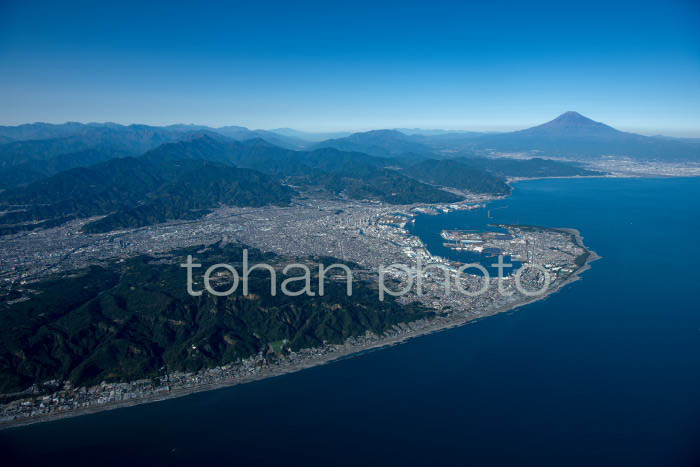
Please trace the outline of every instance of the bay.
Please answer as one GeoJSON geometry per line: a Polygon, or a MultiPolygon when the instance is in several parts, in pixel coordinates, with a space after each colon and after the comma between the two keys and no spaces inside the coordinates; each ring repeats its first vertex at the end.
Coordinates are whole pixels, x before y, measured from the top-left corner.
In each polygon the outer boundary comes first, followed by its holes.
{"type": "Polygon", "coordinates": [[[439,232],[444,228],[480,229],[491,223],[514,223],[580,229],[587,245],[603,257],[578,281],[542,301],[459,328],[414,339],[406,343],[285,376],[156,403],[1,431],[0,443],[3,465],[114,465],[137,464],[200,465],[206,461],[235,465],[397,465],[636,465],[692,466],[700,463],[700,314],[697,267],[700,262],[700,179],[601,179],[532,180],[517,183],[512,197],[489,204],[488,209],[420,217],[412,228],[434,254],[443,254],[439,232]]]}

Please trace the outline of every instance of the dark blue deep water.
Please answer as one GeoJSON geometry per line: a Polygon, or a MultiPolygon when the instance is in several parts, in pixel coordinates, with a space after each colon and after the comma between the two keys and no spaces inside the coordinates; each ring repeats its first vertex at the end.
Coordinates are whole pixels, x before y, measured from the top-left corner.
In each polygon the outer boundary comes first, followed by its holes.
{"type": "MultiPolygon", "coordinates": [[[[455,465],[586,465],[681,466],[700,465],[700,307],[697,302],[700,283],[696,267],[700,261],[700,179],[580,179],[519,182],[513,197],[498,203],[507,207],[492,211],[495,222],[579,228],[587,244],[603,256],[581,280],[543,301],[457,329],[416,339],[401,345],[286,376],[169,401],[0,432],[0,464],[175,465],[455,465]]],[[[429,231],[446,227],[476,228],[484,219],[484,213],[452,213],[418,222],[416,227],[436,249],[429,231]]]]}

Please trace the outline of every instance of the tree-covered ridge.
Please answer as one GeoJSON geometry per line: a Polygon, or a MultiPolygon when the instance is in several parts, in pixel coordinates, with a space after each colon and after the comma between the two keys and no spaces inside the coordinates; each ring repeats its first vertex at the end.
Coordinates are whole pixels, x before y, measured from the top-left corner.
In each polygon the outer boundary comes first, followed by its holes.
{"type": "Polygon", "coordinates": [[[150,225],[172,219],[191,219],[221,205],[247,206],[280,205],[288,204],[294,192],[283,183],[319,186],[354,199],[375,199],[397,204],[444,202],[458,201],[459,197],[384,168],[389,160],[358,153],[350,153],[327,148],[310,151],[294,151],[274,146],[260,140],[239,142],[220,137],[202,135],[191,140],[165,144],[137,158],[119,158],[86,167],[72,169],[22,187],[9,190],[0,194],[0,206],[8,212],[0,217],[0,235],[57,224],[55,220],[104,215],[108,217],[85,226],[85,231],[92,233],[150,225]]]}
{"type": "Polygon", "coordinates": [[[486,171],[496,176],[509,177],[523,177],[527,178],[550,177],[591,176],[595,176],[604,175],[604,172],[586,169],[579,164],[570,162],[565,162],[548,159],[539,158],[523,159],[499,158],[471,157],[458,159],[456,160],[465,165],[486,171]]]}
{"type": "Polygon", "coordinates": [[[449,203],[461,201],[463,197],[407,177],[394,170],[386,169],[366,171],[365,176],[358,176],[363,172],[340,172],[321,179],[322,185],[327,189],[354,199],[377,199],[392,204],[433,203],[449,203]]]}
{"type": "Polygon", "coordinates": [[[429,159],[406,168],[403,172],[414,178],[437,185],[455,188],[475,193],[502,194],[510,193],[510,189],[502,177],[490,174],[481,169],[470,166],[454,160],[441,160],[429,159]]]}
{"type": "Polygon", "coordinates": [[[111,123],[96,123],[86,124],[71,122],[63,124],[34,123],[15,126],[0,126],[0,188],[9,188],[27,184],[75,167],[84,167],[116,157],[137,156],[160,145],[173,142],[191,140],[205,134],[215,138],[242,140],[264,137],[268,141],[279,146],[299,149],[308,144],[297,138],[259,130],[252,131],[243,127],[228,127],[214,128],[198,125],[172,125],[163,127],[137,124],[127,126],[111,123]]]}
{"type": "Polygon", "coordinates": [[[238,168],[201,160],[170,161],[163,163],[137,158],[120,158],[86,168],[73,169],[22,188],[0,193],[0,202],[5,205],[19,207],[0,217],[0,224],[11,225],[64,217],[75,218],[103,215],[107,217],[85,227],[88,232],[101,232],[121,228],[138,227],[171,219],[192,218],[195,212],[203,213],[220,205],[257,206],[272,204],[284,205],[289,203],[294,191],[266,175],[253,170],[238,168]]]}
{"type": "Polygon", "coordinates": [[[11,126],[0,126],[0,188],[6,189],[33,182],[71,168],[93,164],[115,157],[134,156],[168,143],[193,140],[203,135],[233,141],[263,140],[268,147],[265,152],[274,147],[281,151],[328,148],[394,158],[407,162],[412,158],[450,158],[446,155],[471,152],[486,155],[492,153],[536,151],[549,157],[563,157],[584,159],[610,155],[625,156],[644,160],[697,161],[700,156],[700,145],[696,139],[656,136],[652,137],[621,131],[573,112],[566,112],[550,122],[523,130],[501,133],[480,133],[457,131],[388,130],[384,129],[351,134],[343,137],[314,142],[298,138],[302,133],[283,129],[279,131],[252,130],[237,126],[214,128],[201,125],[173,125],[161,127],[137,124],[125,126],[112,123],[94,123],[86,124],[71,122],[58,125],[39,123],[11,126]]]}
{"type": "Polygon", "coordinates": [[[320,148],[334,148],[346,151],[357,151],[378,156],[400,156],[406,153],[428,153],[432,152],[430,147],[422,141],[429,138],[417,135],[408,135],[400,131],[383,129],[364,132],[354,133],[346,137],[326,140],[318,143],[313,147],[320,148]]]}
{"type": "Polygon", "coordinates": [[[0,168],[0,186],[6,189],[29,184],[36,181],[44,179],[66,170],[77,167],[85,167],[119,157],[126,157],[132,154],[128,152],[111,149],[96,149],[86,149],[75,152],[65,153],[50,158],[46,160],[29,160],[19,164],[4,168],[0,168]]]}
{"type": "MultiPolygon", "coordinates": [[[[207,293],[195,298],[186,292],[186,270],[179,266],[189,253],[204,267],[193,271],[200,290],[203,272],[209,266],[219,263],[232,264],[241,274],[242,244],[179,249],[166,258],[138,257],[123,262],[93,267],[27,285],[0,300],[0,393],[20,391],[32,384],[52,379],[69,380],[78,385],[87,385],[107,381],[121,381],[153,376],[163,371],[192,371],[229,363],[269,350],[272,343],[286,342],[286,348],[293,350],[329,343],[340,343],[349,337],[363,334],[367,331],[382,333],[398,323],[429,317],[433,314],[418,305],[400,305],[390,298],[380,303],[375,289],[361,281],[354,282],[352,297],[346,296],[346,283],[326,280],[324,297],[289,297],[279,292],[284,275],[277,273],[277,296],[270,295],[269,272],[256,270],[250,275],[250,295],[243,296],[240,289],[228,297],[216,297],[207,293]],[[20,296],[28,297],[25,301],[12,302],[20,296]]],[[[250,249],[250,265],[262,262],[273,264],[283,259],[250,249]]],[[[336,261],[332,258],[306,259],[313,272],[317,261],[329,264],[336,261]]],[[[313,278],[310,288],[318,293],[317,278],[313,278]]],[[[228,283],[216,286],[223,290],[229,287],[228,283]]]]}
{"type": "Polygon", "coordinates": [[[7,211],[0,219],[0,234],[53,226],[64,220],[101,215],[108,217],[85,227],[86,232],[97,233],[116,229],[139,227],[174,219],[193,219],[221,205],[252,206],[289,203],[293,192],[286,185],[318,187],[352,199],[372,199],[394,204],[457,202],[459,197],[438,187],[456,188],[467,192],[500,195],[510,193],[504,177],[526,177],[592,175],[600,174],[573,164],[536,158],[527,160],[478,158],[444,159],[427,159],[416,163],[416,158],[391,158],[325,148],[308,151],[296,151],[275,146],[260,139],[235,141],[216,134],[201,133],[191,139],[164,144],[136,158],[124,157],[85,167],[68,170],[25,186],[0,193],[0,209],[7,211]]]}
{"type": "MultiPolygon", "coordinates": [[[[97,153],[118,153],[135,156],[163,144],[190,137],[188,132],[144,125],[135,125],[125,126],[117,125],[97,126],[78,124],[54,125],[34,124],[17,127],[0,127],[0,134],[5,133],[21,139],[0,145],[0,168],[12,167],[31,161],[46,161],[50,163],[55,157],[93,149],[97,153]]],[[[92,163],[100,161],[93,159],[92,163]]]]}
{"type": "Polygon", "coordinates": [[[354,199],[375,199],[394,204],[454,202],[461,199],[452,194],[415,180],[387,167],[402,165],[401,160],[373,156],[357,152],[343,151],[332,148],[321,148],[309,151],[295,151],[277,147],[259,139],[242,142],[234,142],[218,140],[206,135],[194,141],[164,145],[144,155],[143,158],[163,160],[174,158],[204,158],[251,168],[295,184],[320,186],[338,194],[342,194],[354,199]]]}

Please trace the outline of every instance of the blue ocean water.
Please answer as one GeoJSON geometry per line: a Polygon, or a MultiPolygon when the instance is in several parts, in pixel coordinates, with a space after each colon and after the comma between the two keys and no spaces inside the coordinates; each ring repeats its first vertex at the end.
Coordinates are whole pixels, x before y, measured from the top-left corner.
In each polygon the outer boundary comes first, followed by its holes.
{"type": "MultiPolygon", "coordinates": [[[[507,200],[497,200],[487,204],[484,208],[467,211],[457,211],[444,215],[421,215],[416,218],[416,222],[407,224],[406,229],[412,234],[421,238],[432,254],[465,263],[480,263],[487,271],[492,278],[498,278],[498,268],[493,266],[497,261],[497,256],[502,252],[489,252],[485,251],[481,253],[454,250],[444,246],[445,241],[441,236],[442,230],[474,230],[507,233],[505,229],[493,224],[504,223],[521,223],[519,222],[502,222],[496,217],[498,211],[508,207],[507,200]]],[[[503,262],[513,266],[508,268],[503,268],[502,274],[506,276],[511,274],[521,267],[521,262],[513,260],[509,255],[504,255],[503,262]]],[[[481,274],[478,270],[472,269],[468,273],[475,274],[481,274]]]]}
{"type": "MultiPolygon", "coordinates": [[[[540,302],[463,327],[415,339],[407,343],[286,376],[167,401],[0,432],[0,454],[4,464],[132,465],[137,464],[202,465],[215,462],[227,465],[584,465],[683,466],[700,465],[700,314],[697,267],[700,260],[700,179],[574,179],[519,182],[512,198],[499,202],[504,208],[492,211],[493,222],[579,228],[587,244],[603,257],[577,282],[540,302]]],[[[439,230],[443,228],[480,228],[485,212],[457,213],[419,219],[415,227],[433,251],[440,248],[439,230]]]]}

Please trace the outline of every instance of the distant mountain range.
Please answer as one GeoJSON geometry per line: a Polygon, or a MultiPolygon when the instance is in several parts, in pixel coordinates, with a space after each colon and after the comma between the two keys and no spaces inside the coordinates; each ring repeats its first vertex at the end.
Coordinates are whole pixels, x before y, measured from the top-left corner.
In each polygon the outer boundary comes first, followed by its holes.
{"type": "Polygon", "coordinates": [[[436,136],[445,135],[453,135],[468,136],[472,137],[477,136],[488,134],[487,132],[479,132],[460,130],[427,129],[415,128],[396,128],[392,129],[407,135],[436,136]]]}
{"type": "Polygon", "coordinates": [[[354,132],[343,131],[333,132],[306,132],[297,130],[290,128],[277,128],[269,131],[278,135],[283,136],[290,137],[309,142],[318,142],[330,139],[341,138],[348,136],[354,132]]]}
{"type": "Polygon", "coordinates": [[[610,126],[594,121],[575,112],[566,112],[550,122],[520,131],[496,133],[411,129],[377,130],[355,133],[309,133],[286,128],[271,130],[253,130],[240,126],[211,127],[200,125],[180,124],[161,127],[144,125],[121,125],[113,123],[75,123],[55,124],[39,123],[0,127],[0,187],[10,187],[32,182],[74,167],[84,166],[118,157],[137,156],[164,143],[189,140],[208,133],[211,137],[222,136],[240,141],[244,141],[258,138],[281,148],[299,150],[330,148],[384,157],[410,158],[415,161],[427,158],[447,158],[466,155],[496,155],[500,153],[527,153],[547,157],[563,157],[583,160],[606,155],[626,156],[639,159],[674,161],[700,161],[700,139],[659,136],[650,137],[617,130],[610,126]]]}
{"type": "Polygon", "coordinates": [[[638,159],[676,161],[700,161],[700,142],[694,139],[651,137],[620,131],[602,123],[594,121],[575,112],[566,112],[550,122],[520,131],[497,133],[447,132],[420,132],[409,134],[395,130],[377,130],[353,134],[344,138],[328,140],[316,143],[315,147],[333,147],[338,149],[359,151],[381,156],[395,156],[405,153],[451,155],[460,152],[476,153],[484,155],[496,153],[533,153],[551,157],[564,157],[586,159],[608,155],[626,156],[638,159]]]}
{"type": "Polygon", "coordinates": [[[550,122],[520,131],[482,136],[474,141],[474,147],[504,152],[518,152],[537,151],[550,156],[563,156],[579,158],[587,158],[608,155],[626,156],[639,159],[660,160],[691,160],[700,161],[700,144],[690,141],[645,136],[617,130],[607,125],[594,121],[575,112],[566,112],[550,122]]]}
{"type": "Polygon", "coordinates": [[[7,188],[33,182],[75,167],[81,167],[119,157],[138,156],[165,143],[190,140],[207,133],[214,138],[218,135],[237,140],[246,140],[262,138],[271,143],[286,148],[300,149],[312,143],[295,138],[261,130],[249,130],[243,127],[230,126],[217,128],[195,125],[174,125],[163,127],[140,125],[125,126],[112,123],[69,123],[58,125],[42,123],[36,123],[10,127],[0,127],[0,187],[7,188]]]}
{"type": "Polygon", "coordinates": [[[386,167],[391,160],[328,148],[309,151],[294,151],[272,145],[260,139],[239,142],[217,135],[204,134],[190,140],[164,144],[136,158],[131,157],[117,158],[86,167],[74,168],[35,182],[0,193],[0,235],[58,225],[73,219],[103,215],[107,217],[85,225],[84,230],[91,233],[144,226],[173,219],[189,219],[196,218],[219,206],[260,206],[270,204],[287,205],[294,192],[286,183],[317,186],[334,193],[356,199],[376,199],[395,204],[454,202],[462,198],[386,167]]]}
{"type": "Polygon", "coordinates": [[[106,216],[84,227],[89,233],[144,226],[173,219],[192,219],[223,205],[252,206],[289,203],[294,193],[290,186],[319,188],[351,199],[372,199],[395,204],[458,202],[461,198],[445,188],[477,193],[504,194],[510,191],[505,179],[512,177],[580,176],[601,174],[575,164],[538,157],[522,160],[493,156],[503,152],[526,152],[583,159],[608,154],[671,160],[699,160],[700,143],[693,140],[643,136],[624,132],[569,111],[548,123],[520,131],[495,134],[429,131],[408,134],[397,130],[374,130],[316,142],[300,140],[293,130],[281,130],[284,134],[233,126],[216,128],[194,125],[161,126],[69,123],[58,125],[40,123],[0,128],[0,137],[11,141],[0,145],[0,202],[0,235],[58,225],[76,218],[106,216]]]}
{"type": "Polygon", "coordinates": [[[145,159],[164,161],[196,158],[253,169],[293,184],[321,186],[329,191],[357,199],[376,199],[395,204],[407,204],[419,202],[458,202],[459,197],[411,178],[393,169],[405,164],[404,160],[378,157],[358,152],[344,151],[333,148],[322,148],[306,151],[295,151],[275,146],[261,139],[257,139],[240,142],[223,140],[206,135],[195,140],[164,145],[143,155],[145,159]]]}
{"type": "Polygon", "coordinates": [[[73,219],[95,216],[107,216],[84,226],[84,231],[91,233],[140,227],[169,220],[197,218],[222,205],[239,206],[286,205],[295,192],[288,185],[321,188],[331,193],[353,199],[373,199],[393,204],[432,203],[450,203],[460,201],[462,197],[441,188],[453,188],[473,193],[504,194],[511,192],[505,180],[509,176],[592,175],[598,174],[567,163],[539,159],[525,160],[495,160],[480,158],[467,158],[447,160],[381,157],[331,148],[296,151],[272,145],[261,138],[239,141],[205,131],[190,134],[189,139],[163,144],[137,157],[119,157],[85,167],[73,168],[23,186],[5,190],[0,196],[0,235],[55,226],[73,219]]]}
{"type": "Polygon", "coordinates": [[[429,154],[433,152],[433,148],[423,142],[427,137],[420,135],[407,135],[397,130],[375,130],[367,132],[355,133],[343,138],[326,140],[315,144],[313,148],[325,148],[329,147],[342,150],[362,152],[378,156],[395,156],[407,153],[420,153],[429,154]]]}
{"type": "Polygon", "coordinates": [[[238,140],[244,140],[256,138],[264,138],[273,144],[296,149],[307,146],[312,139],[302,139],[292,135],[263,130],[253,130],[240,126],[211,127],[202,125],[186,124],[178,124],[166,126],[155,126],[135,124],[127,126],[109,122],[105,123],[85,123],[69,122],[62,124],[34,123],[15,126],[0,126],[0,143],[5,142],[37,140],[52,140],[72,137],[74,140],[85,139],[87,144],[93,144],[101,139],[108,138],[124,140],[124,144],[131,147],[135,144],[142,144],[134,148],[139,153],[163,143],[167,140],[174,141],[193,133],[209,132],[218,134],[238,140]],[[160,138],[161,141],[150,142],[149,137],[155,139],[160,138]]]}

